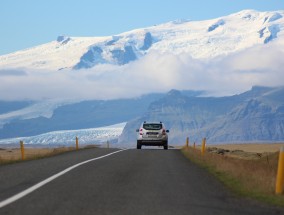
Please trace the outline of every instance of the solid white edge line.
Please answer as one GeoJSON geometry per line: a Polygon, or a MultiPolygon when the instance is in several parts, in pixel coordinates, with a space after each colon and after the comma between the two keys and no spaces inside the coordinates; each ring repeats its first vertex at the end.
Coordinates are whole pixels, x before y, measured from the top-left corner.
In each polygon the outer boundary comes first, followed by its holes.
{"type": "Polygon", "coordinates": [[[48,183],[59,177],[76,168],[89,162],[101,159],[112,155],[123,151],[127,150],[129,149],[123,149],[112,153],[88,160],[74,165],[52,176],[42,181],[23,191],[7,199],[0,202],[0,208],[5,207],[5,206],[14,202],[22,198],[27,195],[43,186],[48,183]]]}

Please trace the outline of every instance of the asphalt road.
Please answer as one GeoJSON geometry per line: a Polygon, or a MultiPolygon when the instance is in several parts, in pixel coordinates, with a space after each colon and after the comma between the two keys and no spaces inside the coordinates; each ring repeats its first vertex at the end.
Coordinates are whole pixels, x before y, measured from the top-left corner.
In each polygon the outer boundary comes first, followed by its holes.
{"type": "MultiPolygon", "coordinates": [[[[0,214],[42,215],[49,214],[71,215],[84,214],[112,214],[135,215],[143,214],[147,215],[190,214],[206,215],[211,214],[242,214],[247,215],[258,214],[284,214],[284,210],[264,205],[248,200],[235,197],[229,192],[212,176],[189,161],[177,150],[141,150],[129,149],[101,159],[92,161],[77,167],[41,187],[33,192],[10,204],[0,208],[0,214]]],[[[72,152],[50,158],[8,165],[0,166],[0,202],[69,167],[77,163],[116,151],[116,149],[90,149],[72,152]]]]}

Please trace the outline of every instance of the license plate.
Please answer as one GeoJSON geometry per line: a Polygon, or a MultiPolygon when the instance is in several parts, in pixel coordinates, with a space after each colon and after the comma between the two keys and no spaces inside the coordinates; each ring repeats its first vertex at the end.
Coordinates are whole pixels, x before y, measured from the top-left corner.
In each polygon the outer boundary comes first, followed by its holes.
{"type": "Polygon", "coordinates": [[[156,136],[158,133],[156,132],[147,132],[148,135],[156,136]]]}
{"type": "Polygon", "coordinates": [[[158,136],[155,135],[148,135],[149,138],[154,138],[158,136]]]}

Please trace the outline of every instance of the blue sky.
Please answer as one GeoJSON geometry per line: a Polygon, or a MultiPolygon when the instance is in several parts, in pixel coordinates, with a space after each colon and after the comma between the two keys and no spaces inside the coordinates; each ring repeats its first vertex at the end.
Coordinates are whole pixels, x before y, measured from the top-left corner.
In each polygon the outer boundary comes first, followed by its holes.
{"type": "Polygon", "coordinates": [[[138,28],[150,26],[178,19],[204,20],[226,15],[245,9],[253,9],[261,11],[284,10],[284,0],[181,0],[145,0],[141,1],[125,0],[67,0],[23,0],[0,0],[0,55],[46,43],[56,39],[57,35],[80,36],[102,36],[113,35],[138,28]]]}

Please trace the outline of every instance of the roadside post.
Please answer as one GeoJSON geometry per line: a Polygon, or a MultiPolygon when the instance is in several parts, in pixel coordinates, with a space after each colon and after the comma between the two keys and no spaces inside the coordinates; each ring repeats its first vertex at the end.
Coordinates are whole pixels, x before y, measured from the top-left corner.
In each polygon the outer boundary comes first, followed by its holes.
{"type": "Polygon", "coordinates": [[[186,140],[186,148],[190,147],[189,146],[189,137],[187,137],[186,140]]]}
{"type": "Polygon", "coordinates": [[[76,150],[80,149],[79,148],[78,137],[76,137],[76,150]]]}
{"type": "Polygon", "coordinates": [[[108,140],[107,141],[107,148],[109,149],[110,148],[110,144],[108,140]]]}
{"type": "Polygon", "coordinates": [[[193,147],[195,150],[195,145],[196,145],[194,141],[193,147]]]}
{"type": "Polygon", "coordinates": [[[24,146],[24,142],[22,141],[20,141],[21,155],[23,161],[25,158],[24,146]]]}
{"type": "Polygon", "coordinates": [[[279,154],[278,167],[278,169],[276,179],[276,194],[281,194],[283,193],[284,177],[284,146],[281,146],[279,154]]]}
{"type": "Polygon", "coordinates": [[[203,138],[202,141],[202,147],[201,152],[203,156],[205,152],[206,142],[206,138],[203,138]]]}

